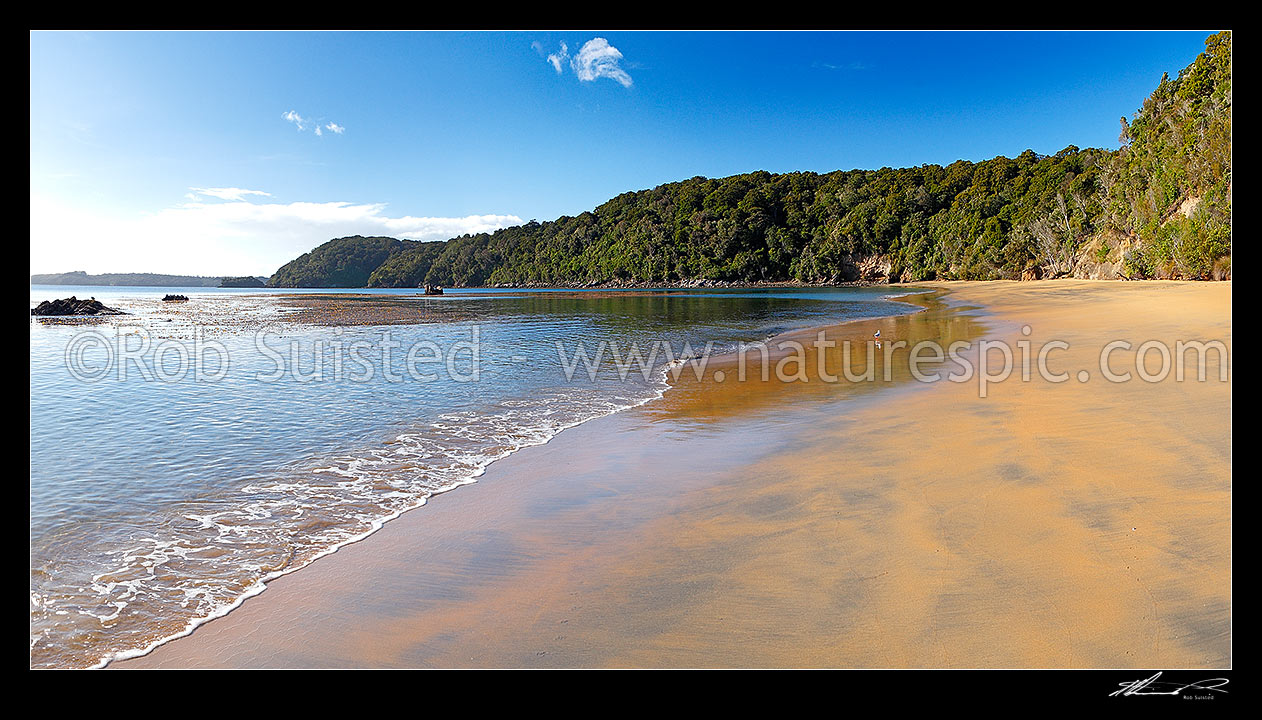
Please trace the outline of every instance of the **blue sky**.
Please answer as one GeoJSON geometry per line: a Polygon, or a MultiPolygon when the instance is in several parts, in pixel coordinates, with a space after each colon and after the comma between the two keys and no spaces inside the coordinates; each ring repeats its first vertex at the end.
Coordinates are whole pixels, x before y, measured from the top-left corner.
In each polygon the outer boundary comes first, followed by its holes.
{"type": "Polygon", "coordinates": [[[1133,114],[1166,71],[1173,76],[1196,57],[1211,31],[1110,33],[772,33],[563,32],[503,33],[31,33],[31,271],[148,272],[268,275],[284,262],[332,237],[355,233],[431,239],[582,212],[620,193],[699,175],[715,177],[744,172],[897,167],[1059,150],[1068,145],[1116,148],[1120,116],[1133,114]]]}

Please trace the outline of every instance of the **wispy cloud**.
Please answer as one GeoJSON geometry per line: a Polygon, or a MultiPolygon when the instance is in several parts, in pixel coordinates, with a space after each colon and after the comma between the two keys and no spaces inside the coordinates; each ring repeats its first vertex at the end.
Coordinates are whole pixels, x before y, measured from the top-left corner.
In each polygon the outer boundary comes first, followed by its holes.
{"type": "Polygon", "coordinates": [[[270,193],[263,191],[238,188],[203,188],[189,187],[190,192],[185,197],[191,200],[196,200],[200,197],[212,197],[227,200],[238,201],[243,200],[248,196],[254,196],[271,197],[270,193]]]}
{"type": "Polygon", "coordinates": [[[293,109],[282,114],[282,119],[295,125],[297,130],[301,132],[309,128],[313,130],[314,134],[318,136],[323,136],[325,130],[333,132],[339,135],[343,134],[347,128],[334,122],[329,122],[325,123],[323,119],[311,118],[302,116],[293,109]]]}
{"type": "Polygon", "coordinates": [[[555,71],[559,74],[563,73],[563,65],[568,57],[568,46],[563,41],[560,45],[560,52],[547,55],[546,60],[554,67],[555,71]]]}
{"type": "MultiPolygon", "coordinates": [[[[620,65],[623,55],[618,49],[610,44],[605,38],[597,37],[586,42],[572,58],[565,43],[561,42],[559,52],[547,54],[545,59],[558,74],[563,74],[566,66],[570,67],[580,81],[592,82],[600,78],[609,78],[629,89],[633,84],[632,78],[620,65]]],[[[537,42],[531,44],[539,54],[543,54],[542,46],[537,42]]]]}
{"type": "Polygon", "coordinates": [[[353,235],[380,235],[426,241],[443,240],[469,233],[488,232],[524,222],[515,215],[492,214],[446,217],[391,215],[385,203],[250,201],[247,197],[271,197],[262,191],[244,191],[234,196],[233,188],[201,189],[198,194],[216,199],[212,202],[196,200],[136,216],[104,215],[40,195],[31,195],[31,272],[58,272],[81,268],[90,272],[166,272],[205,275],[270,274],[279,266],[332,238],[353,235]],[[72,259],[75,267],[65,266],[72,259]]]}
{"type": "Polygon", "coordinates": [[[868,65],[858,61],[847,63],[833,63],[817,61],[812,64],[813,67],[836,71],[840,70],[861,71],[869,69],[868,65]]]}
{"type": "Polygon", "coordinates": [[[297,128],[300,131],[304,130],[308,124],[310,123],[295,111],[291,110],[282,114],[282,118],[289,122],[293,123],[297,128]]]}

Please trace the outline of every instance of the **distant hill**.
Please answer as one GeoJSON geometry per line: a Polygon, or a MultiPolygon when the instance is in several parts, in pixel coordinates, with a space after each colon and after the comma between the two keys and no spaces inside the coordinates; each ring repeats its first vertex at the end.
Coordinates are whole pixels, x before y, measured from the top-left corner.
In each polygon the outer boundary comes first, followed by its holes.
{"type": "Polygon", "coordinates": [[[223,277],[218,287],[229,288],[261,288],[266,287],[266,282],[267,278],[250,276],[242,277],[223,277]]]}
{"type": "Polygon", "coordinates": [[[1174,79],[1166,77],[1129,121],[1124,117],[1118,150],[1067,147],[1051,156],[1027,150],[1016,157],[897,169],[786,173],[757,172],[716,179],[700,177],[620,195],[586,213],[437,242],[355,237],[330,241],[279,269],[270,282],[276,286],[351,287],[602,285],[781,282],[832,283],[851,280],[898,281],[1061,277],[1227,279],[1231,273],[1231,32],[1207,37],[1206,50],[1174,79]]]}
{"type": "Polygon", "coordinates": [[[189,276],[148,273],[111,273],[92,275],[82,271],[63,273],[30,275],[30,282],[34,285],[76,285],[99,286],[140,286],[163,287],[218,287],[224,281],[222,277],[189,276]]]}

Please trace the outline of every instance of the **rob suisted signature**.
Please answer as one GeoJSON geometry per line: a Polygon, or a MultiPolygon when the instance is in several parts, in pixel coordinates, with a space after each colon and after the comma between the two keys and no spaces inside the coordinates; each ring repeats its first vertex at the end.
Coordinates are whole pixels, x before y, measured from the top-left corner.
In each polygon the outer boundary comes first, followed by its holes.
{"type": "Polygon", "coordinates": [[[1153,695],[1179,696],[1189,690],[1195,690],[1208,691],[1214,693],[1227,693],[1223,688],[1230,681],[1225,678],[1213,678],[1185,684],[1163,681],[1158,681],[1163,672],[1158,672],[1149,678],[1128,682],[1119,683],[1119,689],[1111,693],[1110,696],[1153,695]]]}

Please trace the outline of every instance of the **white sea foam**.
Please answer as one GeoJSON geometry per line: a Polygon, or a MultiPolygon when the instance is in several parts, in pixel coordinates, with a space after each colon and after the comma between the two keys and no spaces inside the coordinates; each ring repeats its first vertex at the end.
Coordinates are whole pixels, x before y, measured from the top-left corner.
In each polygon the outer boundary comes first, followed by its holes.
{"type": "MultiPolygon", "coordinates": [[[[241,502],[220,512],[185,514],[191,529],[202,533],[197,542],[151,538],[134,546],[112,551],[116,566],[93,577],[92,589],[102,600],[94,616],[105,626],[117,621],[132,602],[157,601],[194,611],[178,629],[132,647],[109,648],[91,667],[100,669],[115,661],[144,656],[165,643],[188,635],[208,621],[225,616],[248,599],[263,592],[270,581],[296,571],[345,546],[363,540],[405,512],[424,505],[433,496],[476,481],[492,463],[522,449],[545,444],[565,429],[658,399],[669,388],[667,366],[662,365],[653,381],[636,390],[602,398],[576,391],[558,390],[536,398],[505,400],[490,412],[457,411],[443,414],[430,423],[401,432],[378,447],[360,453],[335,456],[313,464],[307,478],[278,477],[243,486],[241,502]],[[163,572],[172,562],[195,561],[199,552],[227,550],[207,567],[234,568],[237,572],[222,579],[215,574],[163,572]],[[265,564],[251,550],[258,546],[272,547],[278,539],[288,543],[292,551],[276,567],[265,564]]],[[[32,594],[32,606],[47,601],[32,594]]]]}

